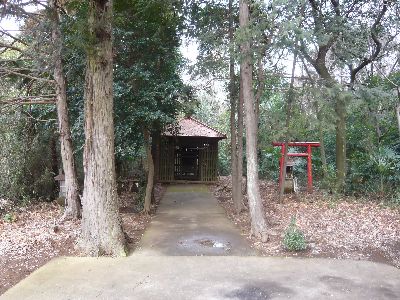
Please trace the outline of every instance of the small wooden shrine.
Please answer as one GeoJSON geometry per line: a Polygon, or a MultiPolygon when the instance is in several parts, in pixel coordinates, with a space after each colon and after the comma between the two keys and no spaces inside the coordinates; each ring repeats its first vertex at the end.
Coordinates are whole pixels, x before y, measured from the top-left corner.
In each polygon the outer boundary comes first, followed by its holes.
{"type": "Polygon", "coordinates": [[[218,142],[226,137],[226,135],[195,119],[191,117],[182,118],[175,126],[168,127],[161,135],[156,155],[155,154],[156,176],[159,182],[177,182],[181,181],[210,183],[217,181],[218,173],[217,167],[218,161],[218,142]]]}

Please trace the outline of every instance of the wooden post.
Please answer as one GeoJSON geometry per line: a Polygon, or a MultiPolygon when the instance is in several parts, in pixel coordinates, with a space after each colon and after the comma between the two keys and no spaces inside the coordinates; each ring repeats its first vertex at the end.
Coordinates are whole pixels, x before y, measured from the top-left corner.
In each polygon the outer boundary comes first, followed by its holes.
{"type": "Polygon", "coordinates": [[[283,172],[284,158],[285,148],[285,144],[282,144],[281,146],[281,150],[280,167],[279,184],[279,186],[280,188],[283,183],[284,178],[282,178],[283,176],[283,172]]]}
{"type": "Polygon", "coordinates": [[[307,148],[307,155],[308,153],[307,160],[307,165],[308,183],[308,192],[311,193],[313,192],[312,174],[312,150],[311,145],[308,145],[307,148]]]}
{"type": "Polygon", "coordinates": [[[157,131],[153,133],[153,137],[152,141],[153,141],[152,145],[152,149],[154,160],[155,173],[154,176],[155,183],[157,183],[160,179],[160,133],[161,132],[157,131]]]}

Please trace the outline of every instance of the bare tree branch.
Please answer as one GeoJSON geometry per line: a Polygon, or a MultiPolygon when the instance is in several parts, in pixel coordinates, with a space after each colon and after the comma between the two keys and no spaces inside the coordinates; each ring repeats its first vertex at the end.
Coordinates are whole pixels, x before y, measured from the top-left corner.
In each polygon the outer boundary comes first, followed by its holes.
{"type": "Polygon", "coordinates": [[[360,71],[369,64],[373,62],[378,56],[382,48],[382,44],[378,38],[377,35],[377,28],[380,24],[388,8],[388,1],[384,0],[382,9],[378,15],[377,18],[371,28],[371,36],[375,44],[375,49],[371,56],[368,58],[364,58],[362,62],[355,68],[353,69],[351,65],[349,66],[350,70],[350,83],[351,85],[355,82],[357,73],[360,71]]]}
{"type": "Polygon", "coordinates": [[[0,48],[6,48],[0,53],[4,53],[5,51],[9,49],[17,51],[21,53],[25,53],[25,51],[18,47],[13,45],[16,42],[10,43],[12,44],[7,44],[0,41],[0,48]]]}
{"type": "Polygon", "coordinates": [[[38,81],[41,81],[50,83],[54,84],[54,80],[43,78],[27,74],[25,74],[18,72],[7,69],[2,69],[4,70],[3,73],[16,75],[19,76],[31,79],[38,81]]]}
{"type": "Polygon", "coordinates": [[[0,33],[5,35],[9,37],[15,41],[20,42],[20,43],[26,45],[27,47],[27,43],[21,39],[9,33],[8,30],[6,30],[1,27],[0,28],[0,33]]]}

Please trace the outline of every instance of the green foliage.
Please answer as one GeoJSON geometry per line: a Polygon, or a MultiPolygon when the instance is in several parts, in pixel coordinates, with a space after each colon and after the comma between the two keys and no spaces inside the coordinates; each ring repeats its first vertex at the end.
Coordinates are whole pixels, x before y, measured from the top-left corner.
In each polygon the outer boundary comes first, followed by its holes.
{"type": "Polygon", "coordinates": [[[296,222],[296,218],[292,217],[290,224],[286,230],[284,236],[283,241],[283,245],[286,250],[291,251],[302,251],[306,249],[307,248],[307,244],[304,235],[301,230],[297,227],[296,222]]]}
{"type": "Polygon", "coordinates": [[[8,198],[20,204],[27,198],[42,199],[50,199],[55,194],[55,183],[53,177],[55,176],[52,165],[51,139],[53,139],[53,128],[42,124],[25,117],[21,112],[11,113],[7,113],[3,112],[0,116],[0,140],[2,141],[0,149],[0,197],[8,198]]]}
{"type": "Polygon", "coordinates": [[[11,213],[8,213],[4,215],[3,218],[4,222],[11,223],[15,222],[17,220],[17,216],[15,214],[11,213]]]}
{"type": "Polygon", "coordinates": [[[370,160],[374,168],[379,175],[383,176],[387,176],[397,174],[399,170],[400,166],[400,155],[396,154],[395,151],[388,147],[381,147],[377,149],[376,153],[372,153],[370,156],[370,160]]]}
{"type": "Polygon", "coordinates": [[[136,203],[135,203],[137,211],[142,211],[144,207],[144,203],[146,194],[146,182],[145,177],[142,177],[142,180],[139,182],[138,187],[138,191],[136,194],[136,203]]]}
{"type": "Polygon", "coordinates": [[[351,193],[364,194],[367,192],[380,192],[382,196],[388,198],[392,197],[394,188],[400,183],[399,168],[400,156],[398,138],[398,131],[394,114],[392,113],[397,101],[396,96],[390,92],[390,88],[385,80],[377,76],[371,76],[366,81],[367,86],[361,86],[356,90],[354,100],[348,108],[353,113],[349,116],[348,125],[348,144],[349,172],[347,180],[347,190],[351,193]]]}
{"type": "Polygon", "coordinates": [[[281,156],[281,153],[279,148],[270,146],[270,145],[266,146],[261,152],[259,155],[259,164],[260,176],[263,178],[270,178],[268,179],[278,178],[279,174],[279,160],[281,156]]]}
{"type": "MultiPolygon", "coordinates": [[[[227,151],[219,151],[218,156],[218,174],[221,176],[226,176],[230,174],[231,172],[231,165],[230,156],[228,156],[227,151]]],[[[224,142],[220,142],[219,144],[220,150],[221,148],[221,144],[224,142]]],[[[225,142],[224,144],[226,148],[227,146],[228,142],[225,142]]]]}
{"type": "MultiPolygon", "coordinates": [[[[114,4],[114,102],[115,148],[117,171],[123,169],[123,165],[129,166],[138,162],[145,155],[143,149],[143,132],[144,128],[154,132],[162,130],[165,125],[173,122],[178,114],[193,97],[191,88],[184,85],[180,77],[180,73],[183,66],[183,60],[179,52],[180,41],[179,34],[182,29],[183,16],[179,13],[181,1],[172,1],[116,0],[114,4]]],[[[76,149],[77,165],[82,176],[82,153],[84,141],[84,111],[83,107],[86,42],[85,38],[87,7],[86,3],[82,2],[73,7],[76,12],[73,17],[64,16],[63,23],[64,42],[65,46],[64,57],[68,86],[69,107],[71,118],[71,127],[76,149]]]]}
{"type": "Polygon", "coordinates": [[[397,189],[393,195],[389,202],[389,205],[395,206],[396,207],[400,207],[400,189],[397,189]]]}

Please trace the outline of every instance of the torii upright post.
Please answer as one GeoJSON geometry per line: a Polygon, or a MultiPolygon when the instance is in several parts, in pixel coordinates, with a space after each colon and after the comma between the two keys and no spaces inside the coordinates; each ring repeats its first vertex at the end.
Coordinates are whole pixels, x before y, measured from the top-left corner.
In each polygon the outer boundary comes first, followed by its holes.
{"type": "Polygon", "coordinates": [[[309,193],[312,193],[313,189],[313,185],[312,170],[312,154],[311,145],[308,145],[307,148],[307,155],[308,153],[307,160],[307,168],[308,180],[308,184],[307,188],[309,193]]]}
{"type": "MultiPolygon", "coordinates": [[[[307,159],[307,180],[308,178],[307,191],[310,193],[314,192],[313,191],[313,187],[312,168],[312,147],[317,147],[321,146],[319,142],[289,142],[287,147],[307,147],[307,152],[305,153],[287,153],[288,158],[289,157],[306,157],[307,159]]],[[[277,146],[281,147],[280,169],[279,184],[283,184],[283,182],[284,178],[282,178],[283,172],[283,163],[285,148],[285,143],[281,142],[275,142],[274,141],[273,146],[277,146]]]]}

